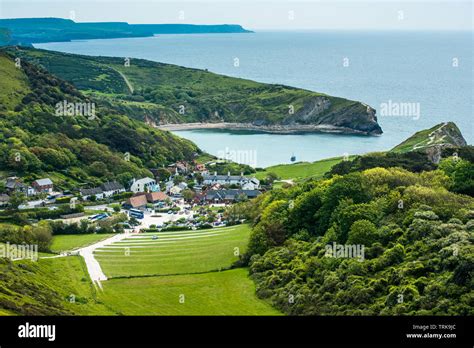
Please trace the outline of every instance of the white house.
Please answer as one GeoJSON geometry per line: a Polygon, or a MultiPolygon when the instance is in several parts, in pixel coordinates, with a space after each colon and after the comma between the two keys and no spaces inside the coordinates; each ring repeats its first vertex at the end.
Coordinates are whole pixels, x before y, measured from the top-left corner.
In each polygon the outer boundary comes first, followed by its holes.
{"type": "Polygon", "coordinates": [[[104,198],[104,193],[102,189],[103,188],[97,187],[96,188],[82,189],[80,189],[80,194],[83,200],[88,200],[90,197],[95,196],[96,199],[99,200],[104,198]]]}
{"type": "Polygon", "coordinates": [[[179,188],[183,190],[188,188],[188,187],[187,183],[183,182],[180,182],[178,185],[179,188]]]}
{"type": "Polygon", "coordinates": [[[171,179],[165,183],[165,188],[166,192],[169,192],[170,190],[174,185],[174,183],[172,179],[171,179]]]}
{"type": "Polygon", "coordinates": [[[178,195],[182,193],[180,192],[184,191],[178,186],[173,186],[169,191],[171,195],[178,195]]]}
{"type": "Polygon", "coordinates": [[[203,174],[203,185],[213,185],[217,184],[224,185],[236,185],[249,190],[259,189],[260,184],[259,180],[255,178],[250,178],[243,176],[242,172],[240,176],[230,175],[229,171],[227,175],[217,175],[217,171],[213,175],[207,174],[203,174]]]}
{"type": "Polygon", "coordinates": [[[156,180],[148,177],[137,180],[133,179],[133,181],[131,185],[130,190],[135,193],[142,192],[155,192],[160,191],[159,184],[158,186],[156,180]]]}
{"type": "Polygon", "coordinates": [[[126,191],[124,187],[124,186],[117,182],[113,181],[114,182],[107,182],[101,185],[101,189],[102,189],[104,197],[109,197],[126,191]]]}
{"type": "Polygon", "coordinates": [[[257,178],[253,177],[249,179],[249,181],[241,185],[242,190],[255,190],[259,189],[260,185],[260,181],[257,178]]]}

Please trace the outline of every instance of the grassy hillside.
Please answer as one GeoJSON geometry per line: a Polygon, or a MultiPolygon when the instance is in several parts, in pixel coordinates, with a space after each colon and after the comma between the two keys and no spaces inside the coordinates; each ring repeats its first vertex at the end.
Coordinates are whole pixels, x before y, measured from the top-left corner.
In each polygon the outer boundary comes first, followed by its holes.
{"type": "Polygon", "coordinates": [[[0,74],[2,77],[0,80],[0,111],[13,110],[30,91],[28,84],[28,79],[23,75],[22,71],[15,66],[14,62],[9,61],[5,56],[0,56],[0,74]]]}
{"type": "Polygon", "coordinates": [[[445,122],[437,125],[429,129],[423,130],[416,133],[403,142],[392,149],[391,152],[402,153],[412,151],[425,151],[429,148],[436,146],[440,146],[444,147],[449,146],[466,146],[467,144],[462,135],[457,125],[452,122],[445,122]]]}
{"type": "MultiPolygon", "coordinates": [[[[0,259],[2,267],[0,271],[0,315],[207,315],[279,315],[280,312],[256,297],[254,284],[248,277],[248,270],[243,268],[219,271],[230,267],[238,258],[234,253],[236,247],[244,254],[250,230],[246,224],[234,227],[212,230],[157,233],[159,240],[152,239],[150,233],[139,235],[99,250],[97,258],[107,275],[124,277],[110,279],[102,283],[103,291],[96,290],[91,284],[82,258],[76,256],[49,258],[42,258],[38,262],[24,261],[10,262],[5,259],[0,259]],[[123,247],[130,247],[131,255],[125,257],[123,247]],[[75,296],[75,302],[70,301],[71,295],[75,296]],[[143,276],[148,274],[155,274],[161,276],[143,276]]],[[[69,249],[91,242],[91,235],[79,236],[55,236],[52,249],[69,249]]]]}
{"type": "Polygon", "coordinates": [[[279,315],[280,312],[255,296],[255,285],[248,277],[248,269],[236,269],[225,271],[200,274],[122,279],[111,279],[104,284],[104,291],[98,298],[116,311],[123,315],[269,315],[279,315]]]}
{"type": "Polygon", "coordinates": [[[170,133],[155,129],[121,114],[90,96],[85,96],[70,84],[29,63],[20,58],[21,68],[14,67],[17,55],[0,51],[0,70],[2,74],[0,96],[2,103],[0,110],[0,166],[7,175],[15,174],[29,180],[33,180],[39,177],[50,176],[59,188],[73,188],[83,184],[95,184],[109,180],[117,180],[125,183],[133,177],[151,175],[147,168],[154,168],[182,159],[191,159],[199,150],[194,144],[170,133]],[[74,107],[85,105],[94,106],[95,114],[75,113],[71,115],[57,112],[57,104],[71,103],[74,107]]]}
{"type": "Polygon", "coordinates": [[[147,233],[134,236],[98,250],[96,256],[107,276],[114,277],[103,283],[104,289],[99,298],[109,307],[123,315],[275,315],[280,313],[265,302],[258,299],[255,294],[255,286],[249,278],[247,269],[237,269],[227,270],[238,258],[235,253],[237,248],[240,253],[245,253],[250,229],[246,224],[232,227],[198,231],[190,231],[147,233]],[[151,237],[158,236],[156,240],[151,237]]]}
{"type": "Polygon", "coordinates": [[[115,313],[96,300],[96,292],[91,283],[82,258],[74,256],[75,257],[42,259],[36,262],[28,261],[17,261],[13,262],[0,257],[0,310],[5,315],[71,315],[75,314],[86,315],[109,315],[115,313]]]}
{"type": "Polygon", "coordinates": [[[375,111],[362,103],[287,86],[266,84],[211,73],[203,70],[186,68],[139,59],[131,59],[128,66],[123,58],[93,57],[22,48],[13,53],[18,56],[41,65],[54,74],[72,83],[79,89],[84,91],[121,112],[137,118],[151,120],[158,123],[207,122],[243,122],[261,126],[278,124],[283,125],[330,125],[369,134],[380,134],[381,130],[374,115],[375,111]]]}
{"type": "Polygon", "coordinates": [[[212,271],[229,268],[233,263],[239,259],[238,255],[245,252],[250,229],[246,224],[238,226],[207,230],[149,233],[131,237],[100,249],[95,252],[96,259],[100,262],[104,272],[108,277],[120,277],[152,275],[182,274],[212,271]],[[153,235],[158,236],[156,240],[152,239],[153,235]],[[235,254],[236,250],[240,254],[235,254]]]}

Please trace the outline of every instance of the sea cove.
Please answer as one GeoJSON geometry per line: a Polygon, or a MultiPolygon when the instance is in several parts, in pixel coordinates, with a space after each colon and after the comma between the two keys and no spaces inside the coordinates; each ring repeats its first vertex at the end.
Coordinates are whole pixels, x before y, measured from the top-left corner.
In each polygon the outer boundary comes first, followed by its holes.
{"type": "Polygon", "coordinates": [[[382,151],[387,150],[387,144],[383,136],[338,135],[318,133],[284,134],[275,134],[250,131],[240,131],[205,129],[198,130],[172,131],[177,135],[189,139],[199,145],[202,150],[218,156],[234,151],[245,154],[232,159],[238,162],[261,167],[266,167],[278,164],[291,163],[291,156],[295,156],[297,161],[313,161],[327,158],[364,153],[370,151],[382,151]],[[252,158],[251,164],[246,158],[252,158]]]}
{"type": "Polygon", "coordinates": [[[39,48],[79,54],[129,57],[133,66],[133,58],[141,58],[195,68],[204,69],[229,76],[247,78],[262,82],[283,84],[303,88],[363,102],[376,109],[378,121],[384,132],[381,136],[364,136],[321,134],[272,134],[244,131],[211,129],[183,130],[173,132],[193,141],[204,150],[216,155],[225,148],[244,147],[257,153],[259,167],[289,162],[293,152],[297,161],[312,161],[333,156],[388,150],[419,130],[431,127],[441,122],[452,120],[459,126],[469,144],[473,142],[472,111],[469,101],[473,93],[471,32],[383,32],[304,31],[298,32],[259,32],[251,34],[189,35],[163,35],[147,38],[93,40],[40,44],[34,45],[39,48]],[[234,58],[240,58],[238,67],[234,66],[234,58]],[[405,108],[408,103],[412,108],[405,108]]]}

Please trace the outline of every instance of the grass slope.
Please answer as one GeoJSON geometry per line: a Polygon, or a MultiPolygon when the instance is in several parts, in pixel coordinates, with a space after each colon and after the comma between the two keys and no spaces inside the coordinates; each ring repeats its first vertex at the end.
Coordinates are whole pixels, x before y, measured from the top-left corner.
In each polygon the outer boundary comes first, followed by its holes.
{"type": "MultiPolygon", "coordinates": [[[[170,133],[153,128],[119,113],[116,108],[112,108],[81,93],[69,83],[59,79],[43,69],[21,57],[21,50],[7,49],[0,49],[0,161],[1,175],[16,175],[29,182],[42,177],[51,177],[57,189],[70,190],[81,186],[95,186],[105,181],[116,180],[125,183],[134,177],[152,176],[147,168],[156,168],[179,159],[191,159],[199,150],[194,144],[170,133]],[[59,116],[56,112],[56,104],[66,102],[71,103],[89,103],[96,106],[96,118],[91,118],[78,112],[75,116],[59,116]],[[21,62],[21,68],[15,68],[15,62],[19,58],[21,62]],[[18,153],[22,161],[16,160],[18,153]]],[[[62,66],[64,70],[74,73],[76,66],[70,61],[62,66]]],[[[31,60],[34,61],[39,52],[31,49],[31,60]]],[[[83,71],[86,81],[94,78],[83,71]]],[[[102,78],[100,83],[105,83],[108,79],[102,78]]],[[[55,63],[61,65],[61,61],[54,60],[55,63]]]]}
{"type": "Polygon", "coordinates": [[[22,49],[14,52],[25,59],[43,66],[52,73],[74,84],[78,89],[94,94],[95,98],[109,104],[130,117],[166,123],[197,122],[246,122],[258,125],[289,124],[323,124],[354,129],[362,132],[380,134],[381,130],[373,114],[374,110],[359,102],[330,96],[321,93],[280,85],[259,83],[254,81],[215,74],[204,70],[187,68],[139,59],[131,59],[128,66],[124,58],[83,56],[42,50],[22,49]],[[135,92],[131,93],[130,85],[135,92]],[[130,105],[129,101],[137,102],[130,105]]]}
{"type": "Polygon", "coordinates": [[[292,164],[275,165],[275,166],[268,167],[263,171],[258,172],[254,175],[259,179],[264,179],[269,173],[273,173],[277,174],[280,179],[285,180],[292,179],[294,180],[310,178],[319,179],[336,164],[342,161],[343,159],[341,156],[336,158],[331,158],[313,162],[300,162],[292,164]]]}
{"type": "Polygon", "coordinates": [[[108,315],[114,313],[95,299],[96,294],[86,270],[83,259],[76,256],[58,258],[42,259],[36,262],[28,261],[21,261],[11,262],[6,259],[0,259],[0,315],[70,315],[74,314],[85,315],[108,315]],[[71,295],[75,296],[75,301],[71,302],[71,295]]]}
{"type": "Polygon", "coordinates": [[[445,122],[437,125],[431,128],[423,130],[416,133],[392,149],[391,152],[402,153],[419,150],[426,150],[426,149],[437,145],[444,146],[466,146],[467,144],[456,124],[452,122],[445,122]]]}
{"type": "Polygon", "coordinates": [[[114,234],[82,234],[80,235],[58,235],[53,237],[52,243],[50,249],[54,252],[58,252],[76,249],[82,247],[98,242],[110,237],[114,234]]]}
{"type": "Polygon", "coordinates": [[[250,231],[246,224],[232,227],[198,231],[188,231],[149,233],[137,235],[98,250],[96,256],[109,280],[103,283],[104,292],[100,294],[100,300],[114,311],[124,315],[278,315],[278,311],[256,297],[254,284],[248,277],[248,269],[217,270],[229,268],[238,258],[234,253],[236,246],[241,254],[245,251],[250,231]],[[129,257],[125,253],[125,248],[129,248],[129,257]],[[159,236],[157,240],[152,238],[153,235],[159,236]]]}
{"type": "Polygon", "coordinates": [[[23,97],[29,93],[28,81],[22,73],[21,69],[17,68],[13,62],[4,56],[0,55],[0,104],[0,111],[5,110],[12,110],[20,103],[23,97]]]}
{"type": "MultiPolygon", "coordinates": [[[[138,235],[99,250],[96,255],[106,274],[120,278],[112,278],[102,284],[105,291],[97,293],[91,283],[82,258],[75,256],[41,259],[37,262],[25,261],[11,262],[1,258],[0,277],[0,315],[188,315],[276,315],[281,314],[267,303],[256,297],[254,283],[248,277],[248,269],[217,270],[229,268],[238,258],[234,253],[237,246],[241,254],[245,251],[250,231],[247,224],[233,227],[209,230],[156,233],[158,240],[152,239],[152,233],[138,235]],[[130,247],[131,256],[124,256],[123,247],[130,247]],[[68,302],[72,294],[76,298],[74,303],[68,302]],[[184,304],[179,301],[184,294],[184,304]]],[[[54,250],[68,249],[89,243],[104,235],[84,235],[80,236],[56,236],[52,246],[54,250]]]]}
{"type": "Polygon", "coordinates": [[[116,311],[124,315],[277,315],[281,313],[255,296],[255,284],[247,277],[248,269],[235,269],[221,272],[214,272],[202,274],[152,277],[125,279],[112,279],[104,283],[104,291],[99,298],[116,311]],[[179,302],[184,297],[184,303],[179,302]]]}
{"type": "Polygon", "coordinates": [[[240,254],[245,252],[250,232],[250,228],[246,224],[232,227],[197,231],[185,231],[166,233],[151,233],[132,237],[97,250],[95,254],[105,274],[109,277],[118,277],[179,274],[205,272],[229,268],[238,258],[235,253],[237,247],[240,254]],[[158,240],[152,240],[153,235],[159,236],[158,240]]]}

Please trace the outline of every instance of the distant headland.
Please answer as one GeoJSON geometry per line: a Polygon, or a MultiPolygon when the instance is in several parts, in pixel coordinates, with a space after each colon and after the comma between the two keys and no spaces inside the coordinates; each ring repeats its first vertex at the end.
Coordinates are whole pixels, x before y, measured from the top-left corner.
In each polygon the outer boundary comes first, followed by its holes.
{"type": "Polygon", "coordinates": [[[0,19],[0,45],[15,45],[19,44],[28,46],[35,43],[56,42],[61,42],[75,40],[100,39],[142,37],[148,37],[159,34],[208,34],[231,33],[252,33],[241,26],[234,24],[206,25],[182,24],[130,24],[126,22],[76,22],[70,19],[54,18],[15,18],[13,19],[0,19]]]}

